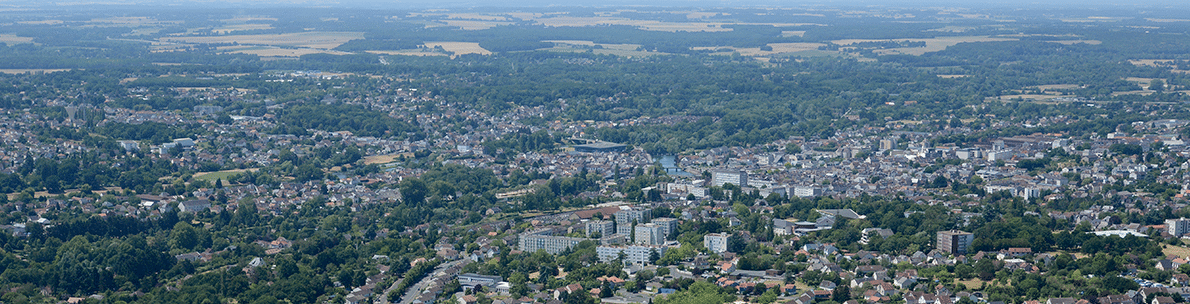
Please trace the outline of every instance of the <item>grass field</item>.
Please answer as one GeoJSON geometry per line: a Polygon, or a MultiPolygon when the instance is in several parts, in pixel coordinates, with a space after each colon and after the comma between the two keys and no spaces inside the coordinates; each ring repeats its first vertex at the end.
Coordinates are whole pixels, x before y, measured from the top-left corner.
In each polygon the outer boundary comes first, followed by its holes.
{"type": "Polygon", "coordinates": [[[1166,244],[1163,244],[1162,252],[1167,256],[1172,255],[1185,258],[1186,257],[1190,257],[1190,248],[1182,246],[1174,246],[1166,244]]]}
{"type": "Polygon", "coordinates": [[[1070,45],[1082,43],[1092,45],[1098,45],[1102,43],[1101,41],[1097,40],[1058,40],[1054,41],[1047,41],[1045,42],[1057,43],[1066,45],[1070,45]]]}
{"type": "Polygon", "coordinates": [[[997,38],[986,36],[959,36],[955,37],[945,37],[922,39],[912,39],[908,38],[900,39],[845,39],[832,41],[832,43],[843,45],[866,42],[922,41],[926,44],[924,47],[913,47],[882,49],[874,50],[875,53],[883,55],[890,54],[920,55],[931,52],[935,52],[944,50],[949,47],[961,43],[978,42],[1014,41],[1019,40],[1014,38],[997,38]]]}
{"type": "Polygon", "coordinates": [[[949,75],[941,74],[936,76],[939,76],[937,77],[950,79],[957,78],[961,78],[970,77],[970,75],[963,75],[959,74],[949,75]]]}
{"type": "Polygon", "coordinates": [[[253,172],[259,169],[251,168],[253,169],[242,169],[228,170],[212,172],[203,172],[197,173],[192,176],[195,179],[213,182],[218,179],[227,180],[227,178],[241,173],[251,171],[253,172]]]}
{"type": "Polygon", "coordinates": [[[161,41],[203,44],[224,44],[237,43],[243,45],[285,46],[328,50],[354,39],[364,39],[363,33],[357,32],[300,32],[298,33],[247,35],[238,35],[191,37],[169,37],[161,38],[161,41]]]}

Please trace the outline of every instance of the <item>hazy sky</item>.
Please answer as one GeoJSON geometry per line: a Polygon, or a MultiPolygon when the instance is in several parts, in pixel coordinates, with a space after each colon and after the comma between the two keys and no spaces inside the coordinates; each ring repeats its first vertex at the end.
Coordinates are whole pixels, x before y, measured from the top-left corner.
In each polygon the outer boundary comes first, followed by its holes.
{"type": "Polygon", "coordinates": [[[797,7],[810,5],[845,6],[867,5],[908,7],[935,6],[1018,8],[1100,8],[1105,9],[1147,7],[1190,7],[1190,1],[1184,0],[977,0],[801,0],[794,1],[774,0],[573,0],[566,1],[554,0],[526,0],[504,1],[466,0],[347,0],[330,1],[326,0],[47,0],[38,1],[20,0],[0,0],[0,6],[32,7],[37,6],[60,6],[79,7],[140,5],[163,6],[176,6],[198,5],[206,8],[219,7],[314,7],[375,8],[398,9],[445,7],[534,7],[557,6],[659,6],[704,7],[747,7],[756,6],[797,7]]]}

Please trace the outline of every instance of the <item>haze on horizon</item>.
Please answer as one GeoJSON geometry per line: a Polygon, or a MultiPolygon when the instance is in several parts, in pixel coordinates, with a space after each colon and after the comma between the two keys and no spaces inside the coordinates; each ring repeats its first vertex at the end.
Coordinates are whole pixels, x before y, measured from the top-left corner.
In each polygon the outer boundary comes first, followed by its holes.
{"type": "Polygon", "coordinates": [[[139,7],[159,7],[182,8],[189,6],[198,6],[205,8],[313,7],[388,9],[467,8],[498,7],[551,7],[584,6],[604,7],[612,6],[697,7],[840,7],[863,6],[902,8],[953,7],[1015,9],[1091,9],[1100,10],[1123,9],[1179,9],[1190,8],[1190,2],[1173,0],[1150,0],[1128,1],[1098,0],[973,0],[966,1],[946,0],[808,0],[792,1],[770,0],[651,0],[645,1],[623,0],[577,0],[573,1],[545,0],[494,1],[476,0],[398,0],[394,1],[374,0],[178,0],[61,0],[41,1],[14,0],[0,2],[0,7],[19,8],[72,8],[139,7]]]}

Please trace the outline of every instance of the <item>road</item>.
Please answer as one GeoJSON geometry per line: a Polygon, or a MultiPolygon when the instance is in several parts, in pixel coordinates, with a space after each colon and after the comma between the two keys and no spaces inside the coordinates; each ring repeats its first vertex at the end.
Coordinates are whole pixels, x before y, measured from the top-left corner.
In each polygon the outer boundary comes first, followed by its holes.
{"type": "MultiPolygon", "coordinates": [[[[418,282],[407,289],[401,299],[400,304],[411,304],[415,300],[422,290],[426,288],[430,281],[441,272],[448,268],[462,263],[467,260],[464,259],[440,264],[434,268],[432,272],[427,275],[418,282]]],[[[396,280],[390,287],[386,288],[383,294],[378,299],[377,303],[391,303],[387,297],[390,292],[396,289],[401,280],[396,280]]]]}

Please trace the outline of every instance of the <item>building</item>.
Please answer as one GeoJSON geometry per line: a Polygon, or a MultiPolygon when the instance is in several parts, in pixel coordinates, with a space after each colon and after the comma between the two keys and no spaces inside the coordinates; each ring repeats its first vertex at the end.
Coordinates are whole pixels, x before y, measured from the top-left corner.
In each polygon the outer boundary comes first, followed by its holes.
{"type": "Polygon", "coordinates": [[[197,212],[208,209],[211,206],[210,201],[203,199],[193,200],[182,202],[178,206],[180,212],[197,212]]]}
{"type": "Polygon", "coordinates": [[[879,147],[881,151],[895,149],[897,146],[897,140],[894,138],[888,138],[886,139],[882,139],[879,143],[879,147]]]}
{"type": "Polygon", "coordinates": [[[1182,218],[1177,219],[1169,219],[1165,220],[1165,224],[1168,230],[1168,233],[1176,237],[1179,237],[1190,233],[1190,219],[1182,218]]]}
{"type": "Polygon", "coordinates": [[[616,233],[623,234],[631,236],[633,223],[640,224],[647,223],[651,217],[651,212],[643,209],[630,209],[622,209],[615,213],[615,220],[617,228],[616,233]]]}
{"type": "Polygon", "coordinates": [[[714,170],[712,173],[712,178],[711,185],[721,187],[726,184],[730,183],[742,187],[748,186],[748,176],[747,172],[740,170],[714,170]]]}
{"type": "Polygon", "coordinates": [[[646,224],[637,225],[634,230],[635,234],[635,244],[648,245],[656,246],[663,245],[665,241],[665,237],[660,226],[653,223],[648,223],[646,224]]]}
{"type": "Polygon", "coordinates": [[[974,239],[974,235],[971,233],[955,230],[951,230],[949,231],[940,231],[937,235],[937,249],[951,254],[958,255],[967,253],[974,239]]]}
{"type": "Polygon", "coordinates": [[[495,287],[497,283],[502,282],[502,277],[498,276],[483,275],[472,273],[464,273],[457,276],[458,281],[465,291],[475,288],[477,286],[483,286],[489,288],[495,287]]]}
{"type": "Polygon", "coordinates": [[[140,142],[129,140],[121,140],[123,141],[118,141],[119,145],[127,152],[133,152],[138,151],[140,150],[139,143],[140,142]]]}
{"type": "Polygon", "coordinates": [[[521,251],[528,252],[534,252],[539,250],[543,250],[551,254],[557,254],[576,245],[581,242],[592,239],[549,235],[550,230],[545,229],[523,233],[518,236],[518,244],[521,251]]]}
{"type": "Polygon", "coordinates": [[[664,240],[668,240],[678,228],[678,220],[673,218],[669,218],[660,218],[654,219],[650,222],[661,227],[661,232],[664,240]]]}
{"type": "Polygon", "coordinates": [[[732,235],[721,233],[711,233],[704,236],[704,246],[714,253],[720,253],[727,252],[727,246],[728,238],[732,235]]]}
{"type": "Polygon", "coordinates": [[[590,221],[586,223],[586,236],[590,237],[595,234],[598,234],[602,237],[606,237],[616,233],[616,229],[615,222],[611,221],[595,220],[597,221],[590,221]]]}
{"type": "Polygon", "coordinates": [[[668,247],[660,246],[652,246],[631,245],[627,246],[597,246],[597,255],[601,262],[607,262],[616,261],[622,253],[624,258],[623,262],[638,265],[646,265],[651,264],[651,257],[655,251],[658,258],[664,255],[668,247]]]}
{"type": "Polygon", "coordinates": [[[975,148],[962,148],[964,149],[959,149],[955,151],[956,157],[963,160],[967,160],[978,159],[982,157],[980,150],[975,148]]]}
{"type": "Polygon", "coordinates": [[[822,193],[821,189],[816,187],[808,186],[796,186],[793,190],[793,195],[795,196],[804,198],[809,197],[815,197],[821,195],[822,193]]]}

